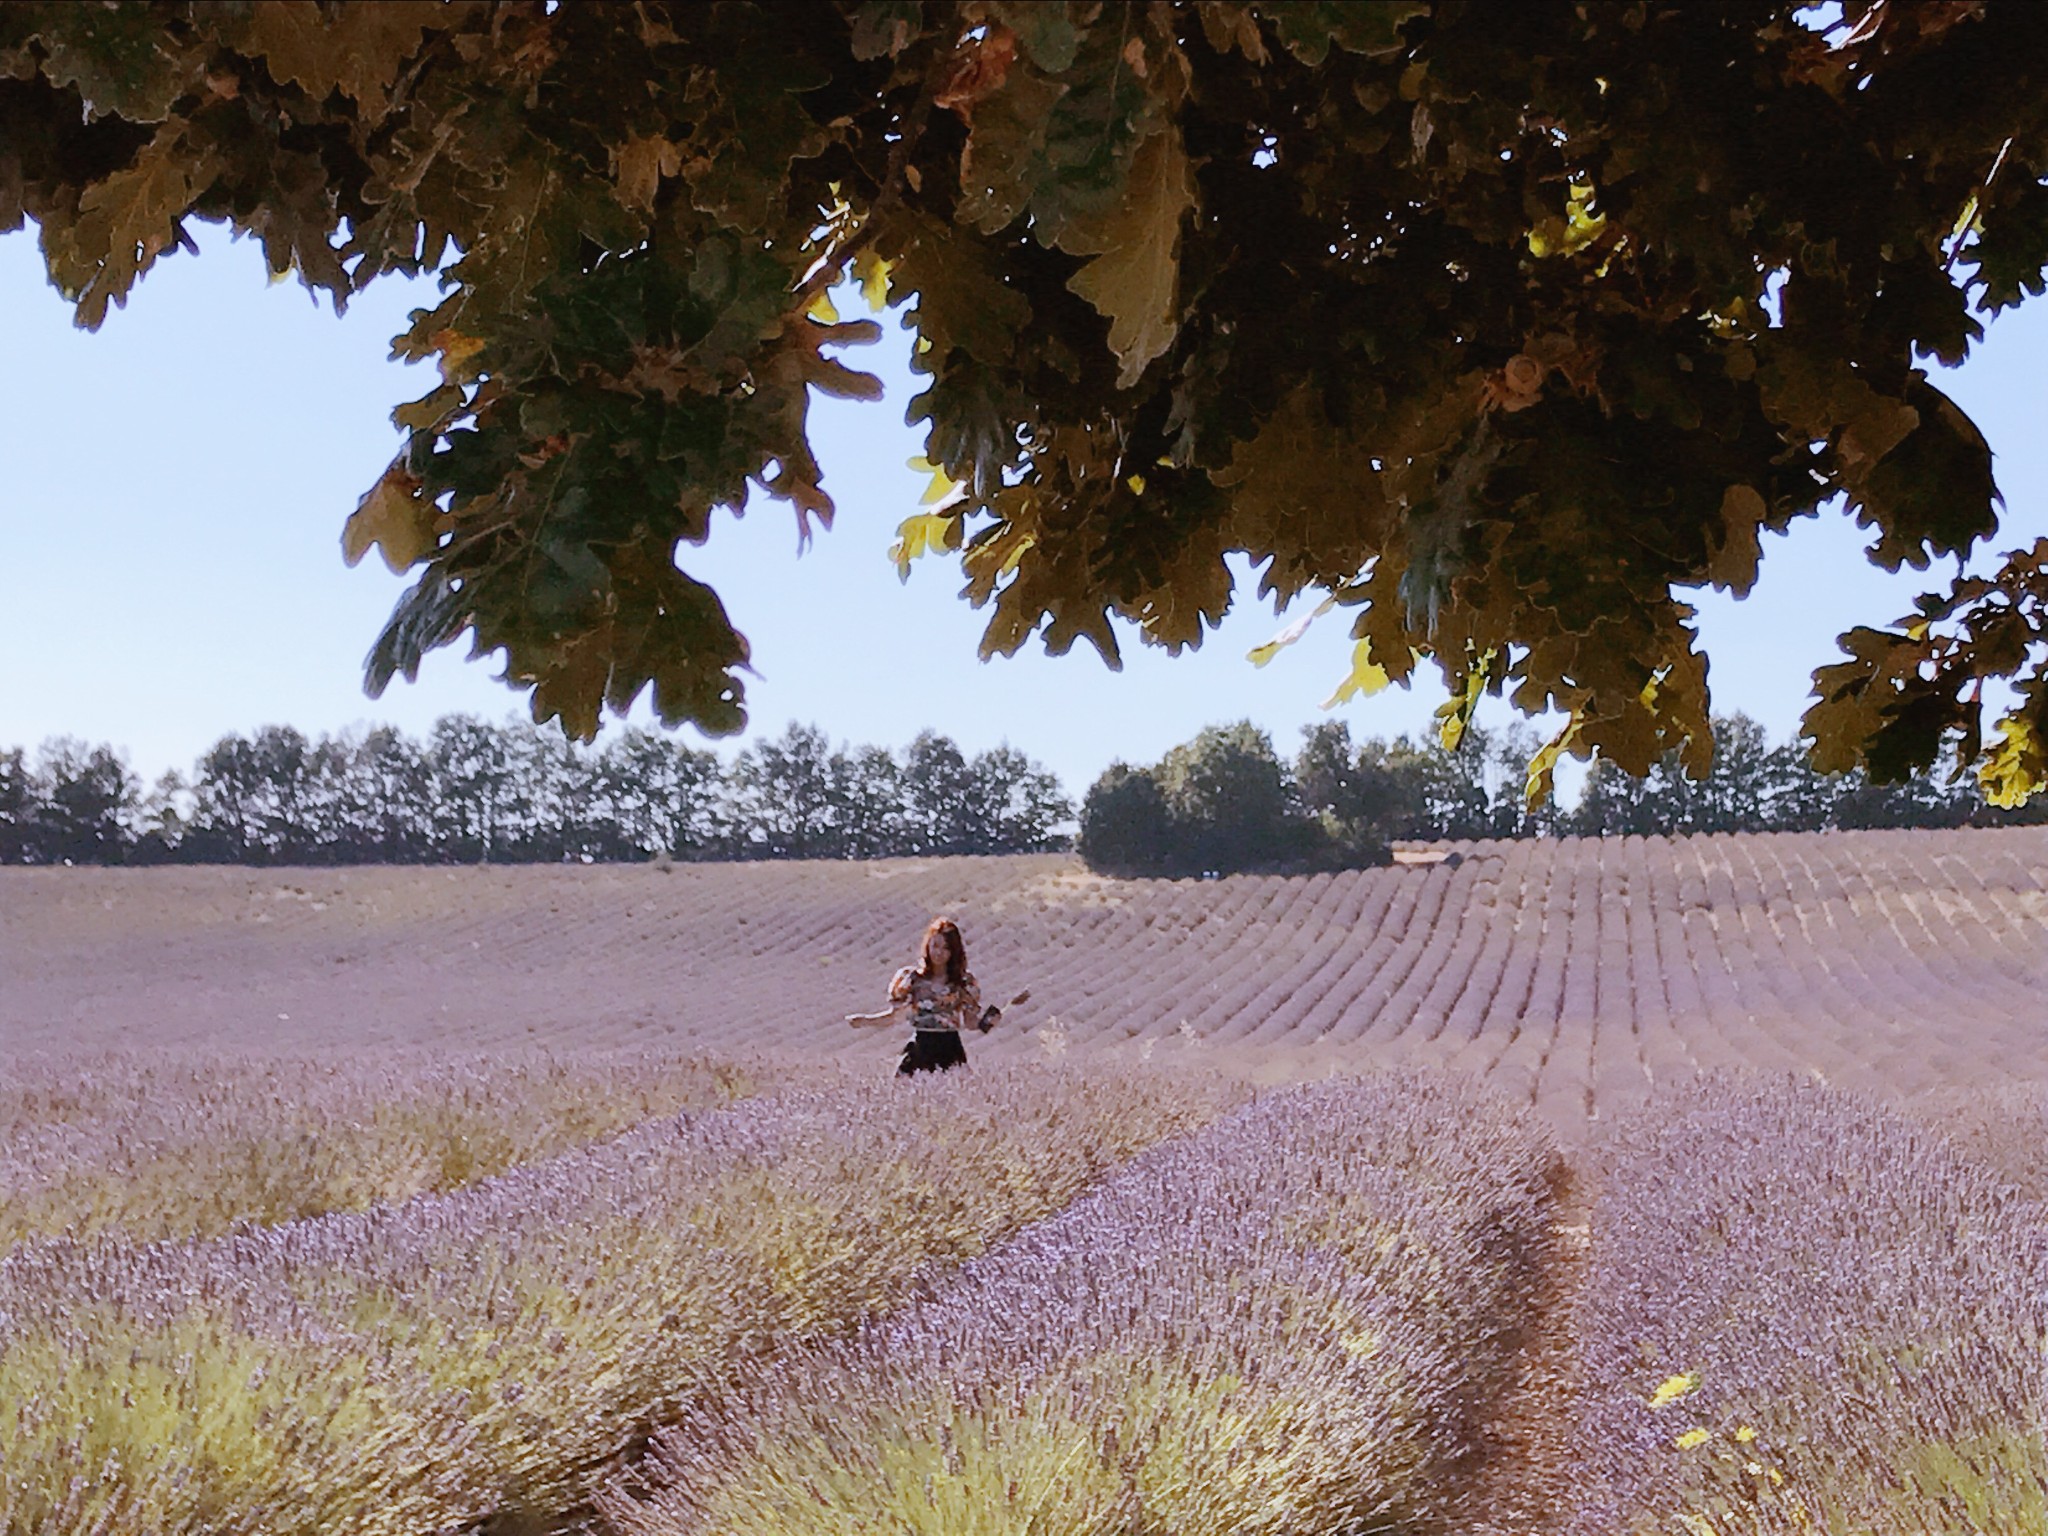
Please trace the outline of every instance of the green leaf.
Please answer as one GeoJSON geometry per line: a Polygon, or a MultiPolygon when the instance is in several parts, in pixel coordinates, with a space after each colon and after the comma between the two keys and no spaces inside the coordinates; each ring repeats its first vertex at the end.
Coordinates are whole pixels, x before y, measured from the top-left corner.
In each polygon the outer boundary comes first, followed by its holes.
{"type": "Polygon", "coordinates": [[[854,12],[851,29],[851,53],[856,60],[867,61],[885,57],[894,58],[904,52],[924,30],[921,0],[864,0],[854,12]]]}
{"type": "Polygon", "coordinates": [[[1348,51],[1377,57],[1401,52],[1407,44],[1400,30],[1408,20],[1428,15],[1430,7],[1426,0],[1269,0],[1258,9],[1269,17],[1282,42],[1301,62],[1313,67],[1323,65],[1333,44],[1348,51]]]}
{"type": "Polygon", "coordinates": [[[1728,486],[1721,501],[1718,537],[1710,536],[1709,558],[1706,575],[1710,583],[1739,597],[1746,597],[1754,584],[1762,556],[1759,530],[1769,512],[1763,498],[1751,485],[1728,486]]]}

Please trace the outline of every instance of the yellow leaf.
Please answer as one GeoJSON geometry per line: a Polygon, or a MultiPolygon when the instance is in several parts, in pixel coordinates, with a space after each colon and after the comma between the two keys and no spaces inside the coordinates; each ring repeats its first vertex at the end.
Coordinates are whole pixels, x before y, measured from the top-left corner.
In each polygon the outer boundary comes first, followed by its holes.
{"type": "Polygon", "coordinates": [[[1269,641],[1253,648],[1247,654],[1247,658],[1257,667],[1264,667],[1282,650],[1296,643],[1307,631],[1314,621],[1330,611],[1337,604],[1334,595],[1326,598],[1312,611],[1290,622],[1269,641]]]}
{"type": "Polygon", "coordinates": [[[1527,241],[1532,254],[1540,259],[1556,255],[1570,255],[1590,245],[1604,230],[1607,221],[1604,213],[1590,212],[1594,191],[1590,184],[1578,183],[1569,187],[1567,209],[1564,218],[1554,217],[1540,221],[1528,234],[1527,241]]]}
{"type": "Polygon", "coordinates": [[[1998,723],[1999,741],[1993,745],[1978,769],[1979,782],[1988,803],[2006,810],[2023,806],[2048,780],[2048,758],[2044,758],[2042,745],[2030,722],[2018,714],[2004,716],[1998,723]]]}
{"type": "Polygon", "coordinates": [[[1737,1428],[1733,1437],[1740,1443],[1747,1444],[1756,1440],[1757,1432],[1753,1427],[1745,1425],[1737,1428]]]}
{"type": "Polygon", "coordinates": [[[1351,670],[1320,707],[1324,709],[1334,708],[1355,698],[1369,698],[1386,688],[1391,680],[1387,670],[1372,660],[1369,640],[1360,639],[1354,646],[1351,670]]]}
{"type": "Polygon", "coordinates": [[[435,548],[436,510],[431,502],[418,497],[419,482],[394,461],[344,524],[342,543],[345,562],[353,568],[373,544],[378,546],[387,566],[395,573],[402,573],[435,548]]]}
{"type": "Polygon", "coordinates": [[[907,582],[912,561],[927,554],[959,549],[961,542],[962,520],[942,513],[923,513],[906,518],[898,527],[898,536],[889,549],[889,557],[896,565],[900,580],[907,582]]]}
{"type": "Polygon", "coordinates": [[[960,490],[960,484],[951,479],[944,469],[920,454],[906,461],[909,468],[916,472],[930,475],[930,480],[920,499],[920,505],[929,507],[943,504],[954,498],[960,490]]]}
{"type": "Polygon", "coordinates": [[[1576,715],[1531,757],[1525,779],[1525,803],[1532,811],[1539,807],[1554,794],[1554,770],[1564,754],[1576,743],[1580,719],[1576,715]]]}
{"type": "Polygon", "coordinates": [[[1691,1449],[1707,1442],[1711,1436],[1705,1428],[1695,1428],[1684,1432],[1677,1436],[1674,1443],[1679,1449],[1691,1449]]]}
{"type": "Polygon", "coordinates": [[[887,307],[889,292],[889,282],[892,264],[869,249],[865,249],[856,254],[852,265],[855,278],[859,281],[863,295],[872,310],[879,312],[887,307]]]}
{"type": "Polygon", "coordinates": [[[826,324],[837,324],[840,320],[840,316],[833,302],[829,291],[820,291],[806,310],[807,317],[826,324]]]}
{"type": "Polygon", "coordinates": [[[1702,1379],[1700,1372],[1693,1371],[1670,1376],[1659,1385],[1647,1401],[1651,1409],[1661,1408],[1687,1397],[1700,1387],[1702,1379]]]}
{"type": "Polygon", "coordinates": [[[1457,751],[1469,726],[1485,687],[1495,653],[1490,650],[1470,661],[1457,693],[1434,711],[1439,723],[1439,737],[1445,752],[1457,751]]]}

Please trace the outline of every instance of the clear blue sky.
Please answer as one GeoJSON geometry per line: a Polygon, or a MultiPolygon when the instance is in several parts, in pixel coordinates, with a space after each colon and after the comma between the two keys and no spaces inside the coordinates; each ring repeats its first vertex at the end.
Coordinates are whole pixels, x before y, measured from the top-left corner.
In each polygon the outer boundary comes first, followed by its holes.
{"type": "MultiPolygon", "coordinates": [[[[373,556],[351,571],[339,557],[340,524],[397,448],[390,407],[425,391],[430,378],[387,360],[388,341],[432,289],[387,278],[337,318],[294,282],[269,285],[258,247],[200,229],[201,255],[164,260],[96,335],[78,331],[44,276],[32,230],[0,238],[0,532],[9,580],[0,610],[0,747],[66,734],[118,744],[145,778],[190,762],[223,733],[287,722],[313,734],[378,720],[421,734],[444,711],[503,716],[524,703],[494,680],[495,664],[444,651],[376,702],[361,693],[361,659],[403,584],[373,556]]],[[[958,568],[929,559],[901,586],[884,550],[924,487],[904,463],[923,446],[901,418],[911,391],[903,337],[891,322],[884,344],[848,356],[888,379],[885,403],[817,402],[813,436],[841,515],[800,560],[792,512],[763,498],[741,520],[721,516],[707,547],[683,552],[684,567],[717,587],[754,651],[751,736],[814,721],[836,739],[900,746],[925,726],[949,733],[971,752],[1007,740],[1049,765],[1077,795],[1112,758],[1147,762],[1208,723],[1251,717],[1288,753],[1347,664],[1349,643],[1335,615],[1263,672],[1244,657],[1281,624],[1244,581],[1238,606],[1200,651],[1175,659],[1131,641],[1122,673],[1110,673],[1089,650],[978,663],[979,616],[958,599],[958,568]]],[[[1936,572],[1887,575],[1865,561],[1859,529],[1833,514],[1769,542],[1760,586],[1745,603],[1704,593],[1701,620],[1717,710],[1749,712],[1780,738],[1794,730],[1815,667],[1835,658],[1833,637],[1853,623],[1892,621],[1936,572]]],[[[2047,303],[2004,318],[1970,364],[1940,380],[1988,433],[2009,507],[1998,550],[2048,532],[2047,303]]],[[[1359,737],[1421,731],[1442,692],[1421,686],[1350,706],[1343,714],[1359,737]]],[[[1514,712],[1491,700],[1481,720],[1504,725],[1514,712]]]]}

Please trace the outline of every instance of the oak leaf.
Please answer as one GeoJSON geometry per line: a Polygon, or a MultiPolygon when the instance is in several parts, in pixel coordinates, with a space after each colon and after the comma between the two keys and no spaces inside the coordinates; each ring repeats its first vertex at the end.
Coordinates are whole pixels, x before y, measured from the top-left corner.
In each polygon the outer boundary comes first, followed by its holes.
{"type": "Polygon", "coordinates": [[[1063,243],[1076,253],[1101,252],[1074,274],[1067,285],[1111,321],[1109,343],[1119,362],[1118,388],[1131,389],[1150,365],[1170,349],[1179,330],[1177,303],[1178,255],[1183,219],[1197,205],[1189,164],[1176,129],[1147,138],[1131,158],[1123,206],[1113,216],[1090,227],[1076,226],[1063,243]]]}
{"type": "Polygon", "coordinates": [[[342,546],[345,562],[353,568],[374,544],[393,573],[403,573],[435,548],[437,511],[433,504],[420,496],[420,480],[395,462],[361,500],[343,527],[342,546]]]}

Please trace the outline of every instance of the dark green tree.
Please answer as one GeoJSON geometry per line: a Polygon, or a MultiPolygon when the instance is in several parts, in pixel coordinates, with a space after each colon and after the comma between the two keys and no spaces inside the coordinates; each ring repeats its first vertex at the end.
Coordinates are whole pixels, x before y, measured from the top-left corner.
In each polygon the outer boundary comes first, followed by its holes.
{"type": "Polygon", "coordinates": [[[0,749],[0,864],[30,863],[40,820],[40,797],[22,748],[0,749]]]}
{"type": "Polygon", "coordinates": [[[604,789],[622,848],[641,855],[665,853],[677,859],[705,858],[717,845],[724,831],[720,802],[722,769],[714,754],[685,747],[663,733],[632,726],[609,741],[600,760],[604,789]]]}
{"type": "Polygon", "coordinates": [[[441,857],[454,862],[493,862],[517,857],[530,819],[531,786],[520,782],[520,760],[508,731],[470,715],[441,716],[434,725],[427,751],[435,797],[432,816],[435,846],[441,857]]]}
{"type": "Polygon", "coordinates": [[[1153,772],[1117,761],[1088,790],[1080,810],[1077,850],[1090,869],[1116,875],[1139,876],[1177,875],[1187,872],[1176,820],[1153,772]]]}
{"type": "Polygon", "coordinates": [[[1000,854],[1047,851],[1063,844],[1060,828],[1072,818],[1074,809],[1055,776],[1007,744],[977,754],[968,765],[965,819],[973,851],[1000,854]]]}
{"type": "Polygon", "coordinates": [[[1291,779],[1265,732],[1246,721],[1204,729],[1191,741],[1170,750],[1154,772],[1177,827],[1185,863],[1194,871],[1223,873],[1298,865],[1320,853],[1321,827],[1304,813],[1291,779]]]}
{"type": "Polygon", "coordinates": [[[742,858],[828,858],[844,856],[840,836],[840,778],[830,741],[820,728],[791,723],[779,739],[758,742],[740,753],[728,775],[733,811],[733,853],[742,858]]]}
{"type": "Polygon", "coordinates": [[[138,803],[139,785],[120,754],[110,747],[90,745],[71,737],[57,737],[41,745],[34,768],[36,812],[30,855],[36,863],[120,863],[133,839],[132,817],[138,803]]]}

